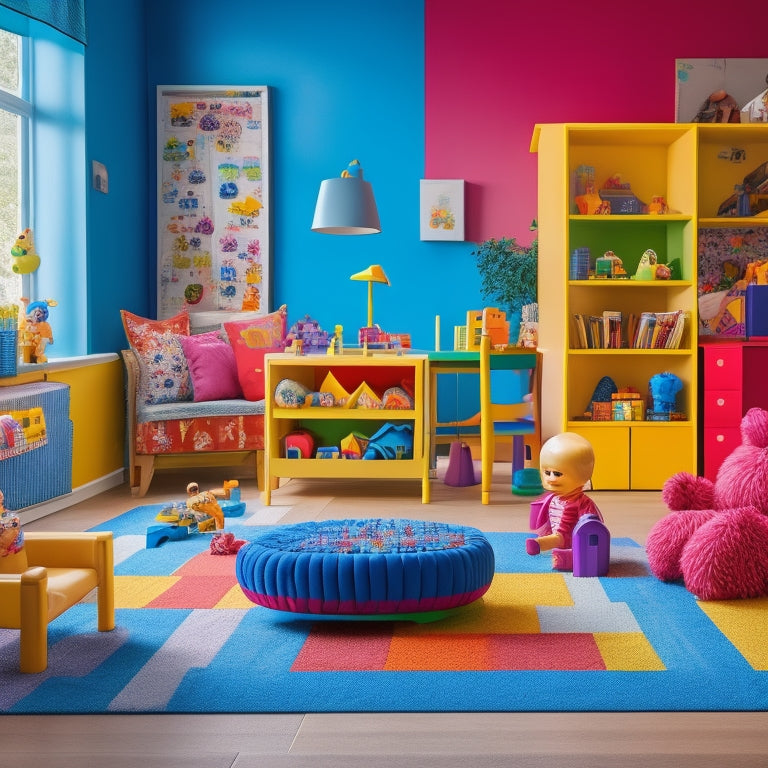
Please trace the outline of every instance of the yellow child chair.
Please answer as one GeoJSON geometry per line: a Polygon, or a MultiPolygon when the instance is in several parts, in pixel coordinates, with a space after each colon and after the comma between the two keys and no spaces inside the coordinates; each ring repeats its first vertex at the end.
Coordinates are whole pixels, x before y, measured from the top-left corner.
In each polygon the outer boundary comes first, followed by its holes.
{"type": "Polygon", "coordinates": [[[480,349],[480,387],[481,479],[481,496],[483,504],[489,504],[495,454],[496,437],[513,436],[513,474],[524,467],[527,452],[531,463],[537,464],[540,444],[539,393],[539,371],[541,364],[541,354],[535,350],[513,347],[497,350],[492,349],[490,336],[482,335],[480,349]],[[519,403],[519,393],[505,391],[519,388],[505,387],[501,372],[530,371],[530,397],[519,403]]]}
{"type": "Polygon", "coordinates": [[[68,533],[24,532],[23,547],[19,552],[0,558],[0,628],[20,629],[20,672],[35,673],[44,671],[47,667],[48,623],[84,598],[93,589],[97,589],[98,631],[109,631],[115,628],[114,592],[113,537],[111,532],[84,532],[68,533]]]}

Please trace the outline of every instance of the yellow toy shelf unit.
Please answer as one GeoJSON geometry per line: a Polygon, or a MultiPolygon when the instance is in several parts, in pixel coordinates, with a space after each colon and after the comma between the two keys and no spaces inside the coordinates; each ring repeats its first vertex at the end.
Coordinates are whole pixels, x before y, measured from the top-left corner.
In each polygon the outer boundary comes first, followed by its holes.
{"type": "Polygon", "coordinates": [[[265,355],[265,504],[271,504],[271,490],[278,486],[279,478],[392,478],[421,480],[422,502],[429,503],[429,445],[426,384],[427,356],[414,354],[396,355],[381,353],[336,356],[275,353],[265,355]],[[391,456],[372,452],[365,459],[343,458],[352,444],[363,442],[388,428],[408,436],[403,450],[394,450],[391,456]],[[297,432],[313,436],[314,447],[294,453],[286,443],[286,437],[297,432]],[[290,382],[289,390],[300,393],[298,398],[281,396],[286,382],[290,382]]]}

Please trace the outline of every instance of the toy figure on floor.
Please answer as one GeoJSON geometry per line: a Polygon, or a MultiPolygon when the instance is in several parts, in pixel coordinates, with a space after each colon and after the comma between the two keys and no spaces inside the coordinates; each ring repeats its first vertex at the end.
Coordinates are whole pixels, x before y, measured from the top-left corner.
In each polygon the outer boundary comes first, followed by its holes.
{"type": "Polygon", "coordinates": [[[554,436],[545,442],[540,451],[540,468],[543,486],[548,495],[543,498],[540,504],[532,505],[531,526],[537,536],[526,541],[527,554],[536,555],[543,551],[552,551],[553,569],[570,572],[573,568],[572,538],[574,529],[581,518],[586,515],[593,515],[602,522],[603,518],[594,501],[584,493],[583,487],[590,480],[594,467],[594,452],[590,442],[576,433],[565,432],[554,436]]]}
{"type": "Polygon", "coordinates": [[[210,531],[213,524],[218,532],[225,528],[225,518],[224,513],[218,501],[219,498],[229,499],[231,487],[237,487],[239,481],[225,481],[223,487],[207,491],[200,491],[198,483],[192,482],[187,485],[187,491],[188,497],[186,501],[187,509],[193,513],[197,521],[198,531],[203,532],[210,531]]]}

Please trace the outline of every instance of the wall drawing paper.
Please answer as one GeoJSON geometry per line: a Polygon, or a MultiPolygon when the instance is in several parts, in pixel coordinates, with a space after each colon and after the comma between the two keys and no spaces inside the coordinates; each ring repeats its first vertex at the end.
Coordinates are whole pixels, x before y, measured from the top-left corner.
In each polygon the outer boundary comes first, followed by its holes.
{"type": "Polygon", "coordinates": [[[158,318],[167,318],[187,306],[194,324],[195,314],[253,312],[264,314],[270,310],[270,219],[268,149],[268,94],[266,86],[158,86],[158,318]]]}

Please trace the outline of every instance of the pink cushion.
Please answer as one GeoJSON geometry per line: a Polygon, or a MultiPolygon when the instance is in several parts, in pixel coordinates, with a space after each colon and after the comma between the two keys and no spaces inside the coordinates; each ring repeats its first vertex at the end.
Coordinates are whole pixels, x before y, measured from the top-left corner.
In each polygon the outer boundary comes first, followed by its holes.
{"type": "Polygon", "coordinates": [[[192,382],[193,400],[197,402],[214,400],[240,398],[244,395],[239,382],[235,357],[231,345],[224,339],[219,331],[214,331],[195,335],[178,337],[186,357],[192,382]]]}
{"type": "Polygon", "coordinates": [[[189,314],[185,310],[166,320],[153,320],[142,317],[121,309],[121,316],[128,343],[136,354],[139,365],[139,373],[138,396],[144,404],[157,404],[189,400],[191,395],[189,372],[183,350],[179,341],[180,336],[190,334],[189,314]]]}
{"type": "Polygon", "coordinates": [[[264,355],[269,352],[280,352],[284,350],[287,310],[284,304],[281,308],[267,315],[249,320],[224,323],[224,327],[229,338],[236,360],[239,382],[245,398],[254,401],[263,400],[265,395],[264,372],[264,355]]]}

